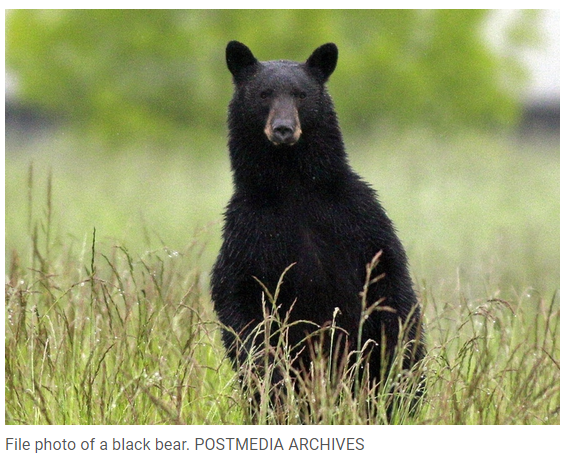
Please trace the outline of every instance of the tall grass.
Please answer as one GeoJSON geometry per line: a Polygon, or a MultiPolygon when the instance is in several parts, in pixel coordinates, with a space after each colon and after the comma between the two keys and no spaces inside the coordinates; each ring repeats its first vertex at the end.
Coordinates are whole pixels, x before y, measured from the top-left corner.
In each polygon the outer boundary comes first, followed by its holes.
{"type": "Polygon", "coordinates": [[[96,258],[80,262],[61,258],[51,263],[47,274],[38,269],[24,272],[13,263],[7,292],[6,363],[6,400],[7,422],[31,424],[76,424],[221,423],[227,412],[221,408],[229,402],[219,399],[229,377],[223,373],[222,356],[214,340],[216,328],[205,304],[207,297],[202,295],[200,272],[194,268],[190,257],[195,251],[179,253],[162,248],[135,259],[123,248],[117,247],[107,253],[97,250],[94,241],[91,248],[96,258]]]}
{"type": "Polygon", "coordinates": [[[430,295],[426,297],[427,315],[430,319],[428,326],[434,346],[430,350],[428,368],[429,384],[427,400],[429,404],[424,410],[423,419],[430,423],[467,424],[558,424],[560,408],[559,321],[560,313],[556,295],[549,301],[525,294],[517,300],[509,302],[503,300],[486,298],[473,302],[462,299],[457,303],[441,308],[434,307],[429,301],[430,295]]]}
{"type": "MultiPolygon", "coordinates": [[[[429,354],[424,363],[427,387],[418,412],[409,412],[409,390],[390,421],[384,409],[390,401],[392,385],[396,395],[403,393],[394,374],[388,387],[372,388],[363,383],[355,396],[347,379],[331,383],[331,365],[320,354],[308,379],[299,384],[304,391],[295,396],[290,385],[282,414],[266,404],[253,420],[246,410],[249,396],[227,360],[219,338],[219,326],[211,309],[205,267],[201,265],[205,242],[194,240],[181,250],[173,250],[153,238],[146,250],[131,252],[125,243],[100,241],[94,228],[82,241],[68,236],[56,223],[54,177],[47,176],[46,188],[37,189],[32,167],[27,178],[27,248],[12,250],[7,265],[5,346],[6,424],[223,424],[297,422],[336,424],[393,423],[414,424],[559,424],[559,379],[560,317],[558,293],[538,292],[527,286],[507,298],[490,286],[467,293],[465,277],[460,277],[455,290],[448,292],[423,282],[418,283],[425,316],[429,354]]],[[[269,383],[250,369],[243,380],[269,395],[269,383]]],[[[275,367],[288,365],[283,343],[275,367]]]]}
{"type": "Polygon", "coordinates": [[[228,388],[229,376],[224,373],[222,355],[215,342],[216,326],[210,313],[209,298],[201,281],[202,271],[197,267],[202,245],[195,242],[184,251],[174,251],[162,246],[135,257],[122,245],[103,248],[96,238],[96,230],[84,244],[69,244],[52,247],[50,189],[44,218],[39,221],[30,218],[28,225],[31,236],[31,268],[22,268],[17,251],[11,257],[6,295],[6,422],[20,424],[137,424],[160,423],[220,423],[229,412],[221,406],[230,404],[227,399],[217,399],[228,388]]]}

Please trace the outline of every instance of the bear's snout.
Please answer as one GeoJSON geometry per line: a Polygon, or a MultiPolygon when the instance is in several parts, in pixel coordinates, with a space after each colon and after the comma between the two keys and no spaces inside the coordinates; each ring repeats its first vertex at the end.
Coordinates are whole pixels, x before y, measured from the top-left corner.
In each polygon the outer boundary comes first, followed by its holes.
{"type": "Polygon", "coordinates": [[[299,139],[302,133],[297,108],[292,99],[276,98],[271,106],[264,131],[269,141],[276,145],[294,145],[299,139]]]}

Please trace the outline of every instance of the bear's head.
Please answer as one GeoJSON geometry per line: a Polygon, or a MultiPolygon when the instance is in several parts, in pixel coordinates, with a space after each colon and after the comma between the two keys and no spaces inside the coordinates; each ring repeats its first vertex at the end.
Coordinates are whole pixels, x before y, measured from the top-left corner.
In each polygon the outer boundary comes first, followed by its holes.
{"type": "Polygon", "coordinates": [[[235,93],[230,106],[229,122],[231,128],[244,129],[250,132],[264,134],[270,143],[279,146],[291,146],[297,143],[305,132],[314,128],[333,112],[332,102],[324,86],[336,67],[338,55],[337,46],[331,42],[318,47],[304,63],[285,60],[259,62],[247,46],[237,41],[230,41],[226,49],[226,60],[235,85],[235,93]]]}

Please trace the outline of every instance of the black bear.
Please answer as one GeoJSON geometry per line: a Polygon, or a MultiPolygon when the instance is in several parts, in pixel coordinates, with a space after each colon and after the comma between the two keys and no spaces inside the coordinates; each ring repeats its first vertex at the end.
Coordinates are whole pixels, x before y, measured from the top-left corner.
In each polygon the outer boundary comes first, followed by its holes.
{"type": "MultiPolygon", "coordinates": [[[[410,346],[402,350],[404,369],[410,369],[424,354],[418,303],[409,273],[406,255],[390,220],[376,198],[376,194],[349,166],[336,114],[325,84],[336,67],[338,54],[337,45],[330,43],[318,47],[304,63],[283,60],[259,62],[248,47],[238,41],[230,41],[226,49],[226,60],[234,82],[234,94],[228,111],[229,149],[235,191],[226,209],[222,248],[212,271],[211,288],[216,314],[224,326],[223,341],[236,368],[244,364],[252,352],[261,351],[264,336],[257,335],[257,328],[265,318],[265,293],[278,291],[275,303],[278,311],[290,327],[285,335],[290,346],[296,346],[293,368],[306,374],[312,349],[305,346],[303,340],[315,330],[329,325],[338,326],[342,346],[331,351],[349,352],[363,349],[366,360],[363,369],[375,383],[382,380],[387,371],[380,366],[391,363],[401,331],[405,329],[404,339],[410,346]],[[367,264],[376,264],[367,281],[367,264]]],[[[273,380],[282,380],[275,373],[273,380]]],[[[331,348],[324,343],[325,352],[331,348]]]]}

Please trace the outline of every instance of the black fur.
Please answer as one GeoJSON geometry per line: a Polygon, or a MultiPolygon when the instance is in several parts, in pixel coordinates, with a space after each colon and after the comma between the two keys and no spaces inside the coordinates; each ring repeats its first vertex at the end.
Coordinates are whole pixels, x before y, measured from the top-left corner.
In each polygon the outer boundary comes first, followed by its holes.
{"type": "MultiPolygon", "coordinates": [[[[336,67],[337,48],[332,42],[316,49],[305,63],[278,61],[259,62],[244,44],[233,41],[228,44],[226,52],[227,65],[233,76],[235,91],[229,107],[229,146],[234,184],[234,193],[226,210],[222,247],[212,273],[212,296],[219,319],[228,328],[222,334],[229,356],[237,367],[245,361],[254,338],[247,335],[263,320],[262,288],[257,279],[273,293],[284,270],[293,264],[284,277],[277,303],[284,315],[291,309],[290,321],[305,320],[323,326],[331,324],[336,306],[340,311],[335,323],[348,334],[346,340],[349,350],[358,349],[357,338],[361,313],[361,292],[366,279],[366,266],[381,250],[381,256],[373,275],[385,275],[370,286],[367,300],[368,306],[378,302],[391,310],[373,310],[364,325],[361,344],[373,340],[368,368],[371,378],[381,379],[381,346],[385,334],[387,355],[393,354],[398,339],[399,327],[411,315],[412,325],[407,339],[420,341],[420,313],[408,269],[406,255],[390,221],[372,189],[350,168],[332,101],[324,85],[336,67]]],[[[292,327],[289,337],[290,345],[296,345],[313,328],[308,323],[292,327]]],[[[420,344],[403,363],[407,369],[424,354],[420,344]]],[[[309,360],[306,348],[298,358],[305,369],[309,360]]]]}

